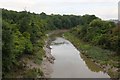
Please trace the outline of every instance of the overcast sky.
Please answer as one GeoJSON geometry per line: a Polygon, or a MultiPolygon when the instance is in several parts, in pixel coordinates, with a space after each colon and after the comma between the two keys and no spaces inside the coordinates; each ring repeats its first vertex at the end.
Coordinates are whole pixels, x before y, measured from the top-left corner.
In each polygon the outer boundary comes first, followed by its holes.
{"type": "Polygon", "coordinates": [[[3,8],[11,10],[22,11],[25,9],[28,11],[38,13],[45,12],[47,14],[69,14],[80,15],[89,14],[93,14],[103,19],[118,19],[118,4],[119,0],[0,0],[0,8],[3,8]]]}

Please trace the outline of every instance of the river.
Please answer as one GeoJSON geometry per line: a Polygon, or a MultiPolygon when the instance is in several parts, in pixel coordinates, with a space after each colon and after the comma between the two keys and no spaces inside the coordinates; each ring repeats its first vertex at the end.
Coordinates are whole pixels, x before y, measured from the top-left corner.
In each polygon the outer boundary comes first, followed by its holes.
{"type": "Polygon", "coordinates": [[[72,43],[65,39],[61,37],[55,37],[57,38],[53,41],[52,42],[50,46],[52,49],[51,48],[51,53],[55,58],[54,64],[52,65],[53,71],[51,75],[51,78],[110,78],[110,76],[106,73],[104,73],[103,69],[100,68],[87,58],[83,55],[76,49],[72,43]]]}

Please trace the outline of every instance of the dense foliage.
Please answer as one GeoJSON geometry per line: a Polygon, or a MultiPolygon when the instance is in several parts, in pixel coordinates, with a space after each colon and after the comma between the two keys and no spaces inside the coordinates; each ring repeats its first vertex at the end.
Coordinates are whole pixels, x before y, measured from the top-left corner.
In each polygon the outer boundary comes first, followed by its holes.
{"type": "Polygon", "coordinates": [[[3,33],[2,40],[2,59],[3,63],[2,67],[3,71],[3,75],[10,70],[14,68],[14,66],[20,65],[19,64],[18,62],[19,60],[23,54],[34,54],[35,50],[36,52],[36,47],[38,48],[43,47],[43,39],[42,39],[45,35],[44,33],[44,29],[42,25],[43,25],[41,20],[34,14],[32,14],[26,11],[20,12],[20,13],[13,11],[2,10],[3,21],[2,22],[2,35],[3,33]],[[42,40],[38,43],[38,40],[40,39],[42,40]]]}
{"type": "Polygon", "coordinates": [[[90,23],[93,19],[97,19],[98,18],[93,15],[76,16],[74,15],[47,15],[44,13],[43,12],[40,14],[31,13],[26,11],[19,12],[13,11],[9,11],[5,9],[2,9],[2,17],[3,21],[2,26],[2,32],[3,36],[2,37],[2,59],[3,63],[2,66],[3,71],[3,75],[5,75],[6,72],[8,72],[16,66],[16,65],[19,66],[19,62],[18,62],[23,55],[25,54],[32,55],[36,55],[35,59],[39,58],[38,59],[42,60],[43,50],[44,42],[45,32],[50,30],[61,29],[69,29],[78,25],[85,25],[85,23],[90,23]]]}
{"type": "Polygon", "coordinates": [[[78,26],[75,28],[73,28],[71,32],[77,36],[79,38],[86,42],[90,43],[94,45],[100,46],[101,48],[110,50],[116,52],[118,54],[120,54],[119,51],[120,47],[120,43],[118,42],[120,42],[120,38],[119,35],[120,37],[119,31],[120,33],[120,27],[119,29],[118,25],[113,22],[108,21],[104,21],[100,19],[95,19],[88,24],[89,25],[83,26],[78,26]]]}
{"type": "Polygon", "coordinates": [[[119,53],[120,47],[120,23],[117,23],[117,24],[113,22],[109,21],[104,21],[100,19],[96,19],[92,20],[90,23],[83,25],[78,25],[78,26],[73,28],[68,32],[67,32],[64,34],[65,38],[66,38],[72,42],[82,54],[83,54],[88,58],[92,59],[92,61],[99,64],[101,68],[101,65],[103,69],[107,70],[106,72],[111,76],[109,77],[115,78],[119,78],[120,72],[119,73],[120,67],[120,51],[119,53]],[[115,67],[116,69],[116,70],[114,69],[115,67]]]}
{"type": "MultiPolygon", "coordinates": [[[[69,15],[48,15],[43,12],[40,14],[31,13],[26,11],[18,12],[14,11],[10,11],[3,9],[2,10],[2,53],[2,60],[3,64],[2,65],[3,75],[4,75],[16,66],[18,66],[20,65],[18,61],[19,61],[22,56],[26,54],[35,56],[35,58],[38,62],[37,58],[38,59],[42,60],[42,57],[44,52],[43,48],[44,44],[45,33],[48,31],[59,29],[73,29],[69,32],[74,35],[79,39],[89,43],[96,46],[113,51],[118,54],[120,54],[119,52],[120,46],[120,27],[116,24],[112,22],[108,21],[104,21],[100,19],[94,15],[85,15],[81,16],[69,15]]],[[[103,55],[104,53],[100,54],[103,55]]]]}

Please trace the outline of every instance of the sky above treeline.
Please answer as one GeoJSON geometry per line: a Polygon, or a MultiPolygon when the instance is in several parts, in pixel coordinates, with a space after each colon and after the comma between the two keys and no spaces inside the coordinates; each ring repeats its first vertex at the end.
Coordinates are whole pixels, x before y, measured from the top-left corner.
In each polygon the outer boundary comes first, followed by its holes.
{"type": "Polygon", "coordinates": [[[96,16],[106,20],[113,19],[118,19],[118,4],[119,0],[0,0],[0,8],[4,8],[10,10],[21,11],[26,10],[32,12],[38,13],[45,12],[47,14],[61,14],[61,15],[65,14],[72,15],[70,14],[77,15],[92,14],[96,15],[96,16]]]}

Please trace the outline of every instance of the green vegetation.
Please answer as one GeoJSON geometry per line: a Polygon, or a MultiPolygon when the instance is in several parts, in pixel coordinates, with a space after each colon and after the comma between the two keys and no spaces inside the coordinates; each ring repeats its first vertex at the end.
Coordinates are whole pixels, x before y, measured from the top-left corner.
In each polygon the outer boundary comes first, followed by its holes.
{"type": "Polygon", "coordinates": [[[2,35],[3,33],[2,40],[2,66],[3,76],[7,77],[6,74],[12,71],[13,73],[16,68],[21,69],[25,67],[18,67],[22,65],[19,61],[22,57],[23,56],[27,55],[31,55],[34,61],[34,62],[38,62],[40,63],[44,54],[43,48],[44,44],[45,35],[43,26],[41,25],[43,24],[41,20],[34,14],[32,14],[26,11],[21,12],[9,11],[3,9],[2,12],[3,19],[2,28],[2,35]]]}
{"type": "Polygon", "coordinates": [[[110,65],[114,66],[112,67],[117,67],[118,66],[118,62],[117,64],[118,61],[116,63],[112,61],[113,59],[117,60],[119,60],[119,56],[116,56],[112,54],[114,53],[108,50],[102,49],[96,46],[93,46],[89,44],[82,41],[74,35],[70,33],[69,34],[68,32],[64,34],[65,38],[66,38],[72,42],[81,52],[82,53],[88,57],[94,59],[94,60],[99,62],[100,63],[104,65],[107,65],[107,63],[112,63],[110,65]]]}
{"type": "Polygon", "coordinates": [[[34,78],[43,76],[43,72],[39,69],[34,69],[36,68],[32,69],[31,69],[25,72],[24,74],[24,78],[34,78]],[[40,75],[42,76],[39,76],[40,75]]]}
{"type": "MultiPolygon", "coordinates": [[[[45,41],[47,37],[46,35],[49,31],[61,29],[71,29],[71,31],[70,32],[65,34],[68,39],[81,50],[82,50],[83,52],[85,55],[94,59],[98,62],[102,64],[107,65],[108,63],[114,67],[120,67],[117,63],[119,59],[120,40],[119,34],[120,28],[116,26],[117,25],[112,22],[107,21],[103,21],[94,15],[85,15],[81,16],[69,15],[48,15],[43,12],[40,14],[31,13],[26,11],[23,11],[19,12],[10,10],[2,9],[2,68],[3,74],[2,72],[3,77],[8,77],[6,76],[9,72],[13,71],[15,72],[24,68],[23,63],[20,62],[22,58],[22,57],[26,56],[33,60],[35,64],[40,64],[42,61],[45,51],[43,50],[44,44],[45,46],[45,41]],[[84,52],[84,51],[88,51],[86,52],[84,52]],[[86,42],[85,44],[83,43],[86,42]],[[105,49],[107,50],[102,50],[105,49]]],[[[31,70],[31,69],[26,72],[25,73],[27,77],[31,76],[34,77],[32,75],[36,76],[36,74],[36,70],[31,70]]],[[[40,72],[40,75],[43,75],[41,71],[42,70],[38,71],[37,72],[40,72]]]]}
{"type": "Polygon", "coordinates": [[[77,37],[83,40],[84,41],[89,43],[93,45],[96,45],[104,49],[106,49],[116,52],[119,56],[120,52],[119,54],[120,44],[120,42],[119,44],[120,40],[120,36],[119,38],[120,34],[119,35],[120,28],[117,26],[118,25],[112,22],[107,21],[103,21],[100,19],[94,19],[94,20],[90,22],[87,26],[77,26],[77,27],[72,29],[71,32],[72,33],[76,35],[76,37],[77,37]]]}
{"type": "Polygon", "coordinates": [[[94,20],[88,24],[86,28],[86,26],[78,26],[72,29],[68,32],[64,34],[65,38],[66,38],[72,42],[81,52],[83,54],[89,58],[93,59],[93,61],[101,65],[103,68],[108,67],[109,67],[107,71],[111,77],[119,77],[118,75],[120,74],[117,69],[116,71],[112,70],[115,68],[119,69],[120,67],[119,63],[120,61],[119,51],[118,51],[120,47],[120,46],[119,42],[118,42],[120,38],[118,32],[119,30],[120,32],[120,29],[116,30],[118,28],[114,23],[100,20],[101,19],[96,19],[94,20]]]}
{"type": "Polygon", "coordinates": [[[46,36],[46,32],[53,30],[60,29],[69,29],[73,27],[78,25],[79,24],[84,24],[84,22],[89,23],[94,19],[96,19],[98,18],[93,15],[76,16],[74,15],[62,15],[64,16],[58,15],[46,15],[46,14],[42,12],[41,14],[29,13],[31,12],[23,11],[19,12],[10,10],[2,9],[2,21],[3,19],[2,28],[2,35],[3,33],[2,40],[2,65],[3,77],[7,77],[7,73],[11,72],[11,69],[14,73],[15,71],[13,70],[18,70],[24,67],[20,67],[21,65],[20,61],[22,57],[28,55],[30,59],[34,59],[33,60],[36,64],[40,64],[44,55],[45,51],[44,52],[43,47],[45,43],[46,36]]]}

